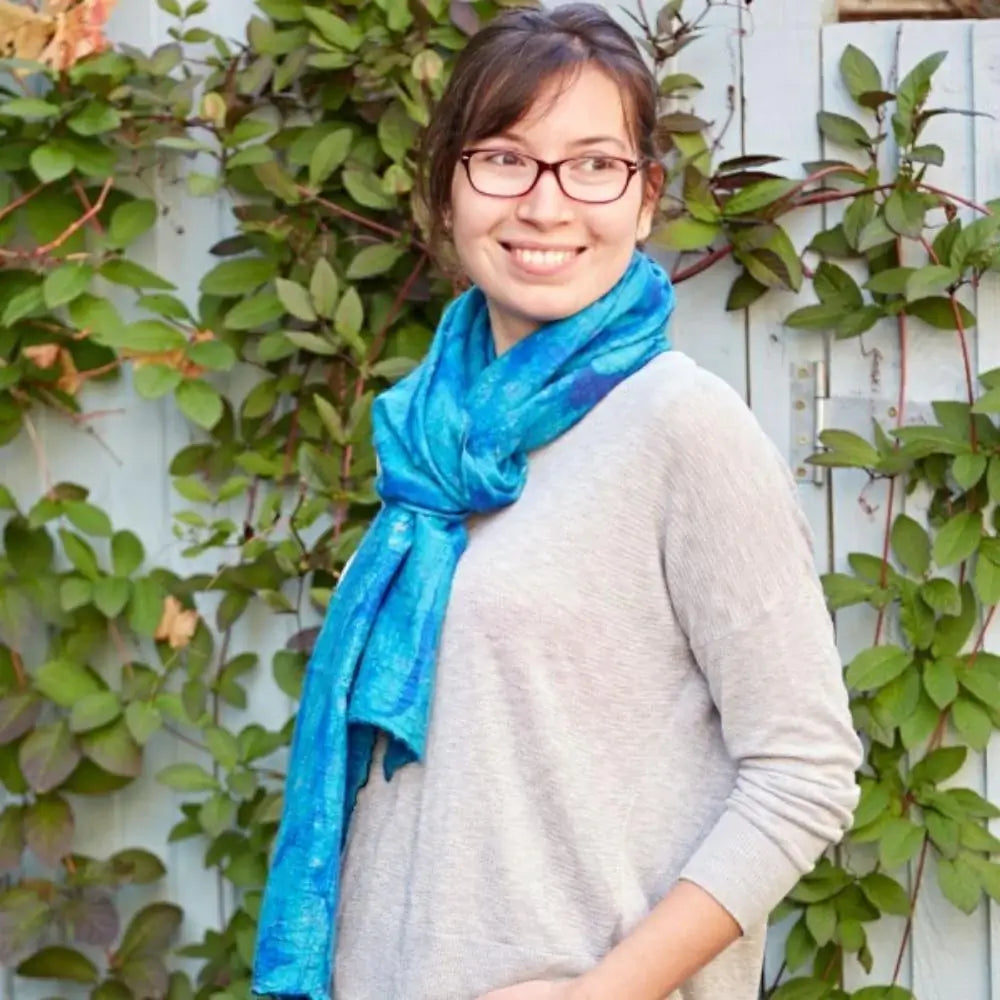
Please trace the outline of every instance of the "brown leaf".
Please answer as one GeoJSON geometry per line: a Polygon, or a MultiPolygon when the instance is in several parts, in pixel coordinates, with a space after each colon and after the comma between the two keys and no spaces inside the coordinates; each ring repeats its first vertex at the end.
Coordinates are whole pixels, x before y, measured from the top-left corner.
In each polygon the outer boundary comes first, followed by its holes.
{"type": "Polygon", "coordinates": [[[62,350],[58,344],[50,343],[45,343],[25,347],[22,354],[39,368],[46,369],[56,364],[62,350]]]}
{"type": "Polygon", "coordinates": [[[102,31],[117,0],[81,0],[75,4],[72,0],[50,0],[46,10],[54,15],[54,29],[51,40],[41,54],[41,60],[57,70],[65,70],[87,56],[104,50],[109,42],[102,31]]]}
{"type": "Polygon", "coordinates": [[[179,601],[171,595],[165,599],[163,611],[160,622],[154,634],[155,639],[161,641],[166,640],[173,649],[185,648],[190,642],[198,624],[198,611],[190,609],[183,609],[179,601]]]}

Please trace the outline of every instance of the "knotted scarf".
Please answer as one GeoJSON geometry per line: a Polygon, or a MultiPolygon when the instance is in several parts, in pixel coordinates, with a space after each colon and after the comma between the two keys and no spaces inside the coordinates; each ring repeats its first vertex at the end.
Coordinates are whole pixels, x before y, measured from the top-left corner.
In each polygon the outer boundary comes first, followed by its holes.
{"type": "Polygon", "coordinates": [[[529,453],[561,436],[619,383],[669,347],[666,326],[675,301],[672,288],[662,268],[637,249],[618,284],[576,315],[544,325],[497,357],[484,294],[475,286],[447,306],[425,360],[409,375],[377,398],[373,408],[374,439],[380,466],[376,488],[383,503],[334,594],[309,663],[293,739],[283,814],[260,914],[253,988],[257,994],[326,999],[330,987],[341,855],[354,799],[367,778],[377,731],[389,734],[384,774],[424,756],[436,651],[455,568],[467,544],[466,516],[496,510],[517,501],[527,479],[529,453]]]}

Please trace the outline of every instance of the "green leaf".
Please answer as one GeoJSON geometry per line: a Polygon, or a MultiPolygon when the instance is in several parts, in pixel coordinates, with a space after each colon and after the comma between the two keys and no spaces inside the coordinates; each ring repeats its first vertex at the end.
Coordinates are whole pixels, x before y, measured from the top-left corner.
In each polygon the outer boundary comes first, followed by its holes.
{"type": "Polygon", "coordinates": [[[109,245],[116,247],[125,247],[154,226],[157,218],[157,203],[150,199],[136,199],[118,206],[113,213],[108,229],[107,238],[109,245]]]}
{"type": "Polygon", "coordinates": [[[125,721],[130,733],[139,745],[143,745],[162,727],[162,718],[160,712],[153,706],[146,702],[136,701],[128,705],[125,712],[125,721]]]}
{"type": "MultiPolygon", "coordinates": [[[[831,995],[832,987],[830,983],[817,978],[797,978],[784,983],[771,996],[771,1000],[827,1000],[831,995]]],[[[789,961],[789,969],[794,968],[789,961]]]]}
{"type": "Polygon", "coordinates": [[[60,585],[60,607],[65,611],[69,612],[93,601],[93,585],[91,581],[75,577],[67,577],[60,585]]]}
{"type": "Polygon", "coordinates": [[[403,256],[405,250],[389,244],[378,244],[363,248],[354,258],[348,268],[346,275],[349,280],[359,280],[383,274],[392,268],[397,261],[403,256]]]}
{"type": "Polygon", "coordinates": [[[192,792],[197,791],[217,790],[219,786],[217,780],[201,766],[193,763],[181,763],[167,766],[156,775],[157,780],[168,787],[178,791],[192,792]]]}
{"type": "Polygon", "coordinates": [[[71,263],[60,266],[48,274],[42,285],[43,296],[46,306],[51,310],[70,302],[86,291],[93,277],[93,270],[89,265],[71,263]]]}
{"type": "Polygon", "coordinates": [[[178,369],[159,363],[146,363],[134,370],[133,383],[137,392],[141,397],[151,400],[157,399],[171,392],[182,382],[184,377],[178,369]]]}
{"type": "Polygon", "coordinates": [[[338,294],[338,278],[332,266],[326,258],[318,258],[311,277],[309,289],[313,307],[318,315],[324,318],[332,319],[336,306],[338,294]]]}
{"type": "Polygon", "coordinates": [[[127,604],[131,593],[131,586],[129,580],[110,576],[99,578],[93,586],[93,602],[100,612],[107,618],[112,620],[117,618],[122,612],[127,604]]]}
{"type": "Polygon", "coordinates": [[[910,775],[910,786],[914,787],[925,780],[936,784],[953,776],[964,765],[968,752],[965,746],[952,746],[939,748],[930,752],[913,766],[910,775]]]}
{"type": "Polygon", "coordinates": [[[233,367],[237,360],[236,353],[228,343],[215,339],[192,342],[186,348],[186,353],[190,361],[208,370],[219,371],[227,371],[233,367]]]}
{"type": "Polygon", "coordinates": [[[42,528],[31,529],[23,518],[14,517],[6,522],[3,533],[3,538],[5,554],[15,572],[27,577],[37,576],[45,572],[51,564],[54,556],[54,548],[52,540],[48,533],[42,528]]]}
{"type": "Polygon", "coordinates": [[[806,924],[816,944],[821,946],[832,940],[837,924],[837,911],[831,902],[825,901],[812,904],[806,910],[805,916],[806,924]]]}
{"type": "Polygon", "coordinates": [[[902,567],[916,576],[924,576],[930,567],[931,551],[930,539],[925,529],[914,519],[905,514],[899,514],[892,525],[891,539],[892,551],[902,567]]]}
{"type": "Polygon", "coordinates": [[[139,538],[132,532],[125,530],[116,532],[112,537],[111,542],[112,565],[115,575],[121,577],[127,577],[140,567],[145,556],[143,546],[139,538]]]}
{"type": "Polygon", "coordinates": [[[175,395],[179,409],[194,423],[206,429],[210,429],[218,423],[224,411],[223,402],[217,390],[202,379],[188,379],[178,386],[175,395]]]}
{"type": "Polygon", "coordinates": [[[933,543],[933,556],[935,564],[940,567],[945,567],[962,561],[970,556],[978,547],[982,534],[982,521],[980,513],[962,512],[946,522],[938,532],[933,543]]]}
{"type": "Polygon", "coordinates": [[[224,261],[212,268],[201,280],[200,290],[206,294],[233,297],[245,295],[255,290],[273,278],[276,270],[276,265],[273,259],[265,257],[250,257],[224,261]]]}
{"type": "Polygon", "coordinates": [[[282,304],[289,314],[306,322],[314,322],[317,318],[309,293],[301,284],[279,277],[276,281],[277,294],[282,304]]]}
{"type": "Polygon", "coordinates": [[[100,100],[92,100],[80,111],[70,117],[66,123],[70,129],[78,135],[86,137],[100,135],[116,129],[121,125],[121,116],[115,108],[100,100]]]}
{"type": "Polygon", "coordinates": [[[788,315],[784,321],[784,325],[794,329],[825,331],[831,329],[843,319],[845,312],[845,305],[841,302],[831,301],[826,303],[820,303],[799,308],[788,315]]]}
{"type": "Polygon", "coordinates": [[[353,138],[353,130],[346,128],[340,128],[327,135],[316,145],[309,162],[309,182],[312,187],[319,188],[337,168],[341,166],[349,154],[353,138]]]}
{"type": "Polygon", "coordinates": [[[326,41],[339,48],[353,52],[361,46],[362,36],[355,28],[342,18],[322,8],[310,6],[304,6],[302,12],[305,18],[313,24],[326,41]]]}
{"type": "Polygon", "coordinates": [[[886,644],[869,648],[858,654],[847,667],[846,678],[847,684],[858,690],[872,690],[883,686],[902,674],[910,665],[912,661],[909,653],[898,646],[886,644]]]}
{"type": "Polygon", "coordinates": [[[23,834],[27,845],[42,862],[53,867],[58,866],[62,858],[72,852],[74,831],[74,819],[72,810],[66,800],[59,795],[39,796],[25,810],[23,820],[23,834]]]}
{"type": "Polygon", "coordinates": [[[17,975],[25,978],[66,980],[86,984],[96,983],[99,978],[98,970],[91,960],[77,950],[62,946],[49,946],[41,949],[20,963],[16,969],[17,975]]]}
{"type": "Polygon", "coordinates": [[[897,881],[889,876],[878,872],[872,872],[865,876],[859,881],[859,885],[866,898],[883,913],[904,916],[908,916],[910,912],[910,901],[907,893],[897,881]]]}
{"type": "Polygon", "coordinates": [[[921,848],[924,837],[923,829],[908,819],[900,817],[892,820],[886,825],[879,846],[880,861],[885,868],[893,869],[909,863],[921,848]]]}
{"type": "Polygon", "coordinates": [[[729,293],[725,307],[727,311],[735,311],[747,308],[753,304],[767,292],[767,286],[759,282],[744,270],[734,281],[729,293]]]}
{"type": "Polygon", "coordinates": [[[925,224],[926,203],[918,192],[896,188],[889,196],[884,207],[884,220],[892,232],[902,236],[916,239],[921,235],[925,224]]]}
{"type": "Polygon", "coordinates": [[[36,727],[25,739],[19,748],[18,759],[24,777],[35,792],[44,793],[51,791],[63,783],[80,761],[81,752],[65,720],[36,727]]]}
{"type": "MultiPolygon", "coordinates": [[[[31,167],[40,181],[44,183],[51,183],[64,177],[71,173],[75,166],[75,158],[69,150],[56,145],[47,144],[35,148],[32,152],[30,158],[31,167]]],[[[2,105],[0,105],[0,113],[2,113],[2,105]]]]}
{"type": "Polygon", "coordinates": [[[799,182],[782,178],[773,178],[751,184],[741,189],[727,200],[723,208],[723,214],[728,217],[751,214],[774,204],[787,196],[799,187],[799,182]]]}
{"type": "Polygon", "coordinates": [[[105,771],[114,775],[131,778],[138,776],[142,770],[142,750],[133,738],[124,719],[119,717],[115,722],[87,733],[81,737],[81,744],[84,754],[105,771]]]}
{"type": "Polygon", "coordinates": [[[835,143],[854,149],[871,145],[872,139],[862,125],[852,118],[830,112],[822,111],[817,114],[817,121],[820,132],[828,139],[835,143]]]}
{"type": "Polygon", "coordinates": [[[893,267],[874,274],[864,286],[876,294],[903,294],[911,276],[915,273],[915,269],[910,267],[893,267]]]}
{"type": "Polygon", "coordinates": [[[813,281],[814,290],[822,303],[837,303],[842,309],[847,310],[861,307],[865,303],[860,289],[852,276],[844,269],[827,261],[822,261],[817,267],[813,281]]]}
{"type": "Polygon", "coordinates": [[[96,582],[100,574],[96,556],[90,545],[79,536],[64,529],[59,529],[59,534],[66,556],[77,570],[85,577],[96,582]]]}
{"type": "Polygon", "coordinates": [[[880,72],[871,58],[854,45],[848,45],[841,56],[840,67],[841,76],[848,91],[854,101],[858,102],[861,95],[882,91],[884,88],[880,72]]]}
{"type": "Polygon", "coordinates": [[[66,501],[63,505],[63,510],[68,520],[81,531],[87,534],[100,537],[110,537],[113,529],[110,519],[104,511],[97,507],[84,501],[66,501]]]}
{"type": "Polygon", "coordinates": [[[958,732],[971,748],[980,751],[984,750],[989,742],[992,731],[992,723],[989,715],[983,707],[971,699],[960,694],[951,707],[951,720],[958,732]]]}
{"type": "Polygon", "coordinates": [[[854,467],[869,468],[877,466],[879,462],[879,454],[872,444],[852,432],[841,430],[828,430],[822,432],[820,436],[821,443],[828,448],[836,457],[837,464],[841,464],[854,467]]]}
{"type": "Polygon", "coordinates": [[[0,117],[5,116],[32,120],[43,119],[53,117],[59,113],[60,109],[57,105],[37,98],[15,98],[0,102],[0,117]]]}
{"type": "Polygon", "coordinates": [[[105,691],[86,696],[76,703],[73,707],[70,718],[70,729],[76,733],[83,733],[101,727],[112,721],[121,714],[121,705],[117,694],[111,691],[105,691]]]}
{"type": "Polygon", "coordinates": [[[284,316],[285,309],[278,296],[269,290],[265,290],[243,299],[226,313],[224,321],[226,327],[235,330],[253,330],[272,323],[284,316]]]}
{"type": "Polygon", "coordinates": [[[137,913],[126,929],[116,957],[119,962],[127,962],[134,959],[145,957],[162,956],[168,949],[181,924],[183,911],[175,905],[163,903],[154,903],[147,906],[137,913]]]}
{"type": "Polygon", "coordinates": [[[937,707],[942,710],[946,709],[958,695],[959,687],[953,662],[947,658],[932,661],[924,667],[924,688],[937,707]]]}
{"type": "Polygon", "coordinates": [[[938,329],[953,331],[958,329],[959,320],[965,330],[975,327],[977,322],[975,315],[964,306],[956,302],[953,307],[951,299],[944,297],[931,297],[909,303],[906,310],[911,315],[938,329]]]}
{"type": "Polygon", "coordinates": [[[942,858],[938,860],[937,867],[938,881],[943,894],[949,901],[964,913],[971,913],[977,908],[982,896],[982,888],[980,879],[975,870],[963,858],[959,857],[952,860],[942,858]]]}
{"type": "Polygon", "coordinates": [[[92,670],[83,664],[67,659],[53,659],[42,664],[35,672],[34,685],[37,691],[60,707],[71,709],[76,702],[89,695],[105,690],[106,686],[92,670]]]}
{"type": "Polygon", "coordinates": [[[183,333],[175,327],[158,319],[140,319],[101,339],[111,347],[144,353],[149,352],[174,351],[188,343],[183,333]]]}
{"type": "Polygon", "coordinates": [[[973,582],[977,594],[984,605],[991,606],[1000,603],[1000,566],[981,552],[977,558],[973,582]]]}
{"type": "Polygon", "coordinates": [[[909,276],[906,286],[905,293],[907,301],[911,302],[936,295],[947,290],[957,283],[960,275],[952,268],[939,265],[929,265],[916,270],[909,276]]]}
{"type": "Polygon", "coordinates": [[[975,453],[957,456],[952,466],[952,475],[958,485],[964,490],[968,490],[976,485],[987,471],[987,456],[981,453],[975,453]]]}
{"type": "Polygon", "coordinates": [[[359,295],[355,287],[349,287],[342,297],[334,318],[335,329],[338,334],[353,341],[357,339],[363,323],[363,306],[359,295]]]}
{"type": "Polygon", "coordinates": [[[950,615],[959,615],[962,610],[962,598],[958,587],[950,580],[940,577],[929,580],[921,586],[919,592],[921,597],[929,607],[941,614],[950,615]]]}
{"type": "Polygon", "coordinates": [[[651,237],[651,242],[664,249],[676,251],[693,251],[709,247],[722,232],[722,225],[703,222],[692,218],[682,217],[670,221],[656,229],[651,237]]]}
{"type": "Polygon", "coordinates": [[[153,288],[168,291],[174,290],[176,286],[148,269],[132,261],[123,259],[113,259],[104,263],[99,270],[100,275],[114,283],[136,288],[153,288]]]}

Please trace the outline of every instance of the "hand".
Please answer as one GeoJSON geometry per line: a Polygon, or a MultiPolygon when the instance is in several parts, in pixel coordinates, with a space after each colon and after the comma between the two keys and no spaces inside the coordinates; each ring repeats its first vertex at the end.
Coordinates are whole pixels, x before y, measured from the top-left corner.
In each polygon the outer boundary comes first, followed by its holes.
{"type": "Polygon", "coordinates": [[[490,992],[479,999],[482,1000],[584,1000],[578,986],[578,981],[570,979],[555,981],[546,981],[536,980],[517,984],[513,986],[490,992]]]}

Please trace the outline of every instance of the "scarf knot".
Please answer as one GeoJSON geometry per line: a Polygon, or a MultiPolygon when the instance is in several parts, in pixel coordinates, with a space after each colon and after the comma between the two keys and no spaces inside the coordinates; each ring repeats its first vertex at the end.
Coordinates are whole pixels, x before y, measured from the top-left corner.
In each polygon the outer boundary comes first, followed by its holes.
{"type": "Polygon", "coordinates": [[[484,293],[474,287],[447,306],[425,361],[378,398],[373,408],[374,441],[380,464],[376,488],[383,503],[334,593],[309,663],[293,739],[284,808],[259,919],[253,986],[255,993],[326,1000],[330,986],[339,885],[340,855],[357,792],[367,779],[377,731],[388,734],[385,774],[424,756],[437,646],[455,570],[467,542],[466,517],[505,508],[522,494],[529,472],[528,455],[570,429],[622,381],[669,347],[665,329],[674,305],[673,289],[661,267],[637,250],[622,277],[609,292],[575,315],[544,325],[497,358],[484,293]]]}

